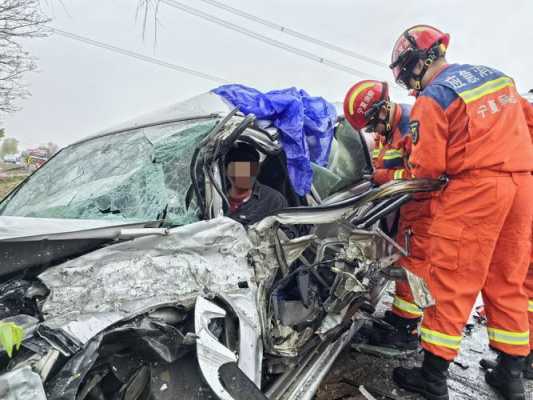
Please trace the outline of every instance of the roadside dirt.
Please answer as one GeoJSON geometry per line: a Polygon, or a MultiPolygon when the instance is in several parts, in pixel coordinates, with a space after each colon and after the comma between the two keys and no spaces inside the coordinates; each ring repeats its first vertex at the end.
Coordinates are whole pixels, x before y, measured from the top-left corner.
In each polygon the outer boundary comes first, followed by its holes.
{"type": "Polygon", "coordinates": [[[2,199],[16,186],[28,175],[28,173],[25,168],[16,166],[12,164],[0,163],[0,200],[2,199]]]}

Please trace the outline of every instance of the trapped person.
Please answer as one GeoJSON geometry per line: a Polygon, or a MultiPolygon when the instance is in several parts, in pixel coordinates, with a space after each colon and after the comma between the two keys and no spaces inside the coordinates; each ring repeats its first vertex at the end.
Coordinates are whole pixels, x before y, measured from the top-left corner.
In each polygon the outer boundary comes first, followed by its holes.
{"type": "Polygon", "coordinates": [[[522,376],[524,357],[529,354],[528,299],[523,287],[529,264],[533,210],[533,149],[523,106],[512,79],[501,72],[485,66],[447,64],[445,56],[450,36],[430,26],[420,25],[408,29],[400,36],[393,48],[391,66],[396,81],[408,89],[417,90],[418,96],[411,112],[410,127],[413,145],[409,161],[416,178],[436,178],[447,176],[450,182],[431,202],[432,215],[428,255],[430,278],[427,283],[437,304],[425,309],[421,329],[421,341],[425,352],[422,368],[396,368],[393,373],[393,380],[403,388],[420,394],[429,399],[449,399],[446,378],[449,363],[457,356],[464,327],[480,290],[487,315],[490,346],[499,352],[497,367],[486,374],[486,381],[508,399],[525,399],[522,376]]]}
{"type": "MultiPolygon", "coordinates": [[[[412,106],[391,102],[389,95],[387,83],[373,80],[365,80],[357,83],[346,93],[344,104],[344,115],[353,128],[360,131],[364,129],[375,132],[375,144],[371,154],[374,168],[373,181],[379,185],[395,180],[410,179],[411,175],[407,163],[412,144],[409,132],[409,117],[412,106]]],[[[384,321],[393,327],[393,331],[385,324],[374,324],[370,337],[370,344],[380,346],[401,349],[416,349],[418,345],[417,327],[423,312],[415,303],[407,280],[397,280],[396,289],[392,309],[385,312],[384,321]]],[[[411,253],[409,257],[403,257],[398,264],[416,272],[424,267],[426,240],[430,219],[429,200],[413,200],[401,208],[398,235],[398,242],[403,245],[406,232],[411,232],[411,253]]]]}
{"type": "Polygon", "coordinates": [[[240,143],[228,151],[225,159],[226,169],[226,175],[230,183],[230,187],[228,193],[229,207],[227,215],[247,226],[259,221],[273,212],[288,207],[287,202],[283,195],[277,191],[269,187],[258,182],[256,178],[259,170],[259,166],[260,156],[253,146],[244,143],[240,143]]]}

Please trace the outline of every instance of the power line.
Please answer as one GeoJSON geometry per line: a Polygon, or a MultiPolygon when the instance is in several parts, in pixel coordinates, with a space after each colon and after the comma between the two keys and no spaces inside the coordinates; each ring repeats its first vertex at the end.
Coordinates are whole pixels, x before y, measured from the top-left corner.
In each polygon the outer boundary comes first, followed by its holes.
{"type": "Polygon", "coordinates": [[[376,66],[388,68],[387,64],[378,60],[369,57],[320,39],[297,31],[290,28],[246,12],[214,0],[199,0],[210,5],[226,11],[233,14],[282,32],[286,34],[331,50],[371,64],[376,66]]]}
{"type": "Polygon", "coordinates": [[[228,83],[229,81],[225,79],[189,68],[171,63],[118,47],[101,42],[82,36],[68,32],[56,28],[48,27],[51,31],[58,35],[87,44],[92,46],[97,47],[146,62],[161,66],[176,71],[188,74],[207,80],[218,83],[228,83]]]}
{"type": "Polygon", "coordinates": [[[180,10],[208,21],[225,27],[250,37],[300,56],[338,70],[349,74],[371,79],[375,79],[373,76],[367,73],[350,67],[327,59],[316,55],[310,52],[287,44],[250,30],[214,16],[174,0],[159,0],[163,3],[169,6],[180,10]]]}

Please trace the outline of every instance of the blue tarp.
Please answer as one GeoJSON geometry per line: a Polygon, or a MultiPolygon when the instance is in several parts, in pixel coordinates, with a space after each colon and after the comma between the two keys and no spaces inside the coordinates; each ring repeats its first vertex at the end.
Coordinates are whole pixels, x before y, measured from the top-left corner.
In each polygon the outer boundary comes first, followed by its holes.
{"type": "Polygon", "coordinates": [[[214,89],[213,92],[224,98],[245,114],[253,114],[260,120],[269,120],[281,133],[281,140],[287,159],[287,164],[290,178],[295,191],[300,195],[304,195],[310,191],[313,178],[313,172],[311,168],[311,161],[321,166],[326,166],[333,136],[336,119],[336,111],[333,105],[320,97],[312,97],[302,89],[290,88],[262,93],[255,89],[239,84],[230,84],[214,89]]]}

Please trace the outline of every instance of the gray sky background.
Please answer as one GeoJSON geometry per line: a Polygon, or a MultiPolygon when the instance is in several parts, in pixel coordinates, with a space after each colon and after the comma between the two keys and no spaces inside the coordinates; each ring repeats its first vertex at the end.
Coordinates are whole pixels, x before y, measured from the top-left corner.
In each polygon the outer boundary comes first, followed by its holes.
{"type": "MultiPolygon", "coordinates": [[[[499,69],[514,77],[521,92],[533,88],[533,0],[449,0],[405,0],[401,1],[371,0],[219,0],[227,4],[286,26],[388,63],[393,42],[406,27],[421,23],[432,24],[451,34],[448,61],[488,65],[499,69]]],[[[39,72],[27,75],[27,81],[33,97],[21,102],[22,110],[4,118],[3,124],[9,136],[17,138],[24,147],[53,141],[62,146],[135,116],[187,98],[215,87],[215,83],[150,64],[54,35],[49,38],[27,41],[27,49],[38,58],[39,72]]],[[[55,6],[46,10],[53,19],[52,26],[97,40],[264,90],[295,86],[334,101],[340,101],[350,85],[363,78],[335,70],[276,48],[164,5],[160,6],[157,44],[149,31],[143,41],[141,21],[135,19],[137,0],[63,0],[67,12],[56,1],[48,1],[55,6]]],[[[298,40],[193,0],[180,1],[274,38],[371,74],[378,79],[391,79],[390,71],[298,40]]],[[[404,91],[395,90],[393,94],[397,100],[407,100],[404,91]]]]}

